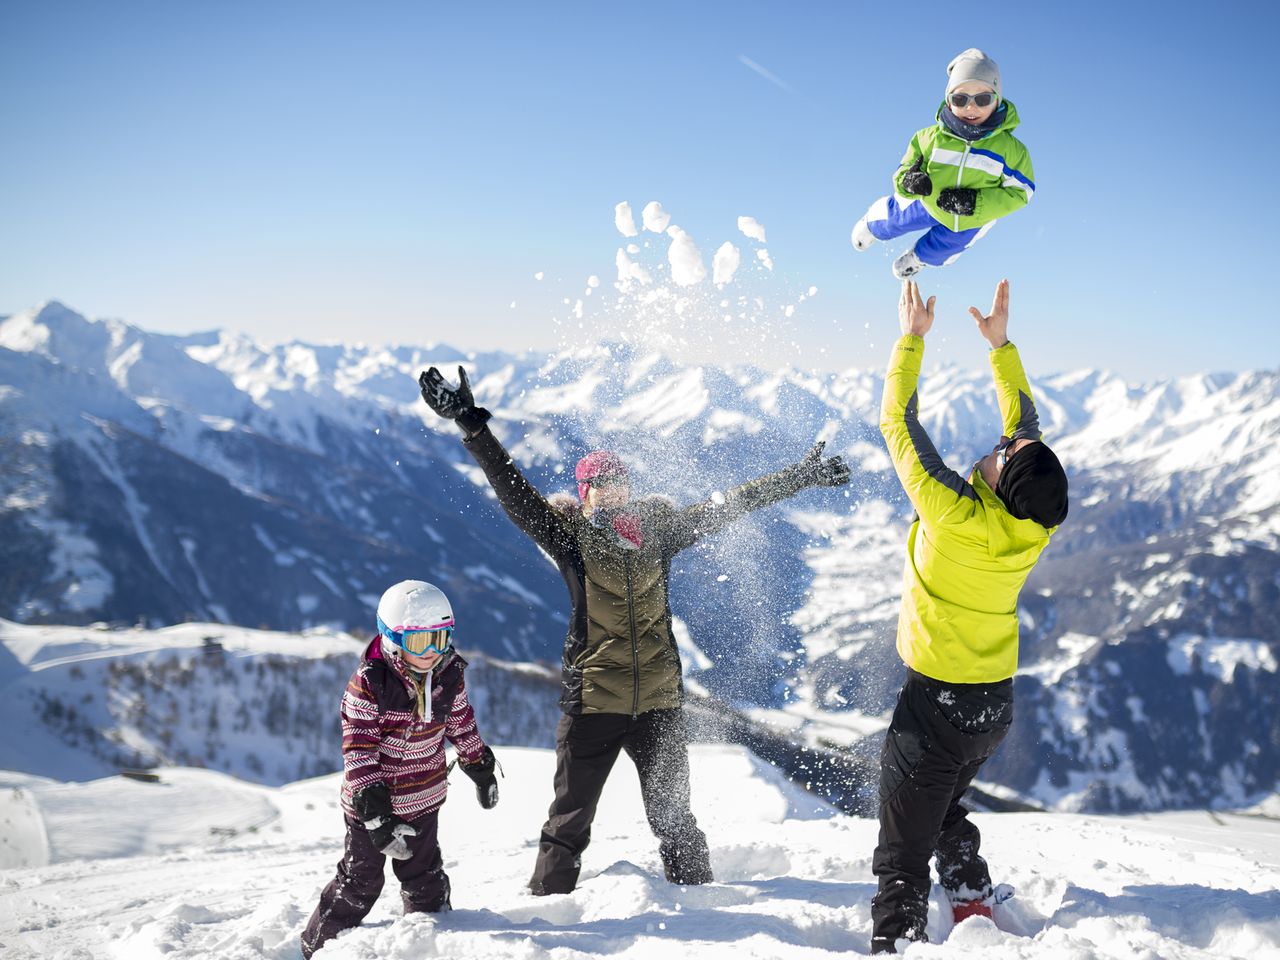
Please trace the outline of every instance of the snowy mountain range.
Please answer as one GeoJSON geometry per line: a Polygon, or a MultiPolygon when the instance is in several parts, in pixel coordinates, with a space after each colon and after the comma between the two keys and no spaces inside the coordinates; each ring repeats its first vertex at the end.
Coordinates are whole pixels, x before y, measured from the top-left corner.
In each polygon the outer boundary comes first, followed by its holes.
{"type": "MultiPolygon", "coordinates": [[[[572,489],[571,464],[587,449],[606,446],[625,452],[641,487],[685,503],[792,462],[820,437],[854,467],[848,489],[813,491],[749,519],[681,558],[674,573],[673,610],[687,626],[686,661],[693,682],[801,741],[867,751],[884,724],[902,672],[892,646],[908,512],[876,429],[881,374],[860,369],[825,375],[789,368],[694,365],[615,342],[561,354],[467,354],[451,347],[267,346],[224,332],[178,337],[149,333],[121,321],[95,321],[51,303],[0,321],[0,615],[18,623],[173,623],[201,620],[293,631],[322,627],[367,633],[375,599],[387,584],[412,575],[436,581],[453,597],[468,648],[510,661],[556,661],[564,626],[563,587],[551,564],[503,517],[449,424],[434,420],[418,398],[415,377],[426,365],[466,366],[500,437],[544,492],[572,489]]],[[[1028,357],[1045,431],[1072,475],[1072,513],[1025,590],[1015,732],[983,774],[1013,795],[1063,809],[1110,810],[1243,804],[1276,790],[1280,767],[1280,371],[1201,376],[1135,386],[1098,370],[1043,377],[1028,357]]],[[[960,469],[991,446],[999,425],[989,378],[960,368],[927,369],[921,399],[922,417],[944,456],[960,469]]]]}

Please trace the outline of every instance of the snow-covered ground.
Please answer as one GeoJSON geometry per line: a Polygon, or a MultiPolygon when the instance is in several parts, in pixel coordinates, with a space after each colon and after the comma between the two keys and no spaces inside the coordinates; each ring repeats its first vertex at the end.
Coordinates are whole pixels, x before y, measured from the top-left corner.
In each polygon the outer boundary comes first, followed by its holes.
{"type": "MultiPolygon", "coordinates": [[[[606,790],[579,889],[573,895],[534,898],[524,891],[555,761],[548,751],[501,747],[503,801],[493,812],[481,810],[463,779],[442,812],[441,837],[456,910],[444,916],[403,916],[393,880],[364,926],[336,940],[318,955],[323,960],[418,960],[425,957],[507,958],[650,957],[801,958],[867,952],[875,822],[836,815],[740,748],[699,744],[693,748],[694,804],[710,840],[718,882],[696,889],[666,884],[642,812],[634,770],[623,760],[606,790]]],[[[157,785],[116,778],[69,784],[22,774],[0,775],[0,956],[49,960],[100,958],[298,958],[298,935],[341,853],[336,775],[271,789],[207,770],[168,768],[157,785]]],[[[1017,886],[1018,897],[997,909],[997,926],[976,917],[953,929],[936,896],[928,930],[934,944],[911,946],[906,955],[921,958],[1135,958],[1280,957],[1280,821],[1235,814],[1177,813],[1122,819],[1053,814],[980,814],[986,853],[999,879],[1017,886]]]]}

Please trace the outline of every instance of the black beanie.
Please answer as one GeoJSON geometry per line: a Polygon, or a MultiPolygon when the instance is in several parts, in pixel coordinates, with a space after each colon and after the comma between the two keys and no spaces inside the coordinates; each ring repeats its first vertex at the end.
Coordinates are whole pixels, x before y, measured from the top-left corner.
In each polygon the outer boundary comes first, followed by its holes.
{"type": "Polygon", "coordinates": [[[1047,529],[1060,525],[1066,518],[1068,511],[1068,480],[1062,465],[1051,449],[1041,441],[1025,445],[1008,459],[998,479],[996,493],[1013,516],[1019,519],[1032,519],[1047,529]]]}

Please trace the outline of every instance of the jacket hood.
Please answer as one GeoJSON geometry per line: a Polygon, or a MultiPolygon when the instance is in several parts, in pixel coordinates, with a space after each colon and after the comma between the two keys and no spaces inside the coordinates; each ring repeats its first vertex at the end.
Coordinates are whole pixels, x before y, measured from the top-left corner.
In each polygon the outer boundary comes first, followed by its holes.
{"type": "MultiPolygon", "coordinates": [[[[1016,108],[1012,101],[1002,99],[1002,103],[1005,108],[1005,119],[990,132],[987,137],[993,136],[999,132],[1010,133],[1020,124],[1020,118],[1016,108]]],[[[935,115],[935,119],[939,126],[950,136],[955,136],[945,125],[942,120],[942,111],[947,105],[945,98],[940,104],[935,115]]]]}

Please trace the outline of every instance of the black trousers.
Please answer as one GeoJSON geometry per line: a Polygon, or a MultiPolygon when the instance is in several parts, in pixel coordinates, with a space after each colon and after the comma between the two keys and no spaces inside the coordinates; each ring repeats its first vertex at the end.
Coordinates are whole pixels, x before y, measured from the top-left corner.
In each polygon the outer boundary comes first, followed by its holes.
{"type": "Polygon", "coordinates": [[[637,767],[648,822],[657,839],[666,877],[673,883],[696,884],[712,880],[707,842],[691,811],[687,736],[682,709],[653,710],[639,715],[597,714],[562,717],[557,728],[557,765],[554,780],[555,796],[542,829],[538,857],[529,887],[536,894],[568,893],[575,888],[602,789],[620,752],[625,751],[637,767]]]}
{"type": "Polygon", "coordinates": [[[980,769],[1006,735],[1013,717],[1012,679],[990,684],[948,684],[911,671],[900,693],[882,751],[878,843],[872,862],[879,889],[873,904],[873,942],[923,938],[930,886],[929,860],[935,856],[941,885],[956,899],[973,899],[989,895],[992,884],[986,863],[979,854],[980,834],[960,800],[980,769]]]}
{"type": "MultiPolygon", "coordinates": [[[[386,857],[372,844],[368,832],[361,823],[347,819],[344,856],[338,863],[336,876],[322,891],[320,900],[301,937],[303,956],[309,959],[326,942],[345,930],[359,925],[373,908],[384,886],[386,857]]],[[[419,831],[416,837],[406,838],[413,855],[408,859],[391,861],[394,873],[401,883],[401,894],[405,913],[450,910],[450,883],[443,867],[437,836],[438,814],[433,812],[411,823],[419,831]]]]}

